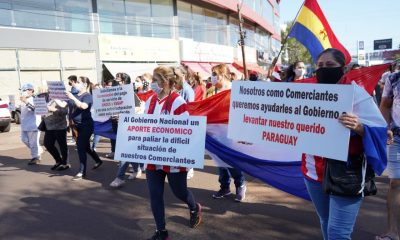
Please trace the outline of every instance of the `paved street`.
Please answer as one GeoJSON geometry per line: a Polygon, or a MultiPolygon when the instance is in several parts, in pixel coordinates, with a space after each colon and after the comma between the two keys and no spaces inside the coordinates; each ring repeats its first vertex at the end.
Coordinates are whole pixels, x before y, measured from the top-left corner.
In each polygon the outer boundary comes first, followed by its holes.
{"type": "MultiPolygon", "coordinates": [[[[125,186],[118,190],[110,189],[109,184],[114,178],[117,170],[117,163],[106,159],[105,155],[110,149],[108,142],[101,142],[98,151],[105,164],[97,170],[88,170],[88,180],[76,182],[71,181],[72,176],[77,172],[78,160],[74,146],[69,146],[72,169],[62,172],[49,171],[54,162],[46,151],[39,166],[27,166],[29,156],[28,151],[19,139],[19,126],[13,124],[12,130],[8,133],[0,133],[0,239],[14,240],[19,239],[58,239],[145,239],[151,236],[155,228],[148,201],[148,194],[145,177],[127,182],[125,186]]],[[[203,224],[197,229],[189,229],[188,224],[188,211],[185,205],[178,201],[167,186],[165,195],[167,224],[171,239],[321,239],[318,220],[311,203],[277,190],[247,175],[248,185],[247,199],[242,203],[235,203],[233,198],[218,200],[212,199],[211,194],[219,188],[217,170],[212,161],[207,158],[205,169],[196,171],[194,179],[188,181],[197,201],[203,205],[203,224]]],[[[383,232],[386,225],[385,202],[388,180],[386,176],[377,179],[379,196],[369,197],[364,202],[356,224],[352,239],[373,239],[375,234],[383,232]]],[[[89,169],[94,163],[89,157],[88,163],[89,169]]]]}

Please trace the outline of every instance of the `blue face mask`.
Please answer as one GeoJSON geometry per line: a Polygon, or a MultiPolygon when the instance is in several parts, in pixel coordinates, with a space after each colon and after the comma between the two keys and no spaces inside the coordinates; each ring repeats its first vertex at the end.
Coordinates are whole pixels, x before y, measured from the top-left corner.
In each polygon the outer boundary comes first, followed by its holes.
{"type": "Polygon", "coordinates": [[[71,88],[71,93],[74,94],[78,94],[80,90],[78,88],[72,87],[71,88]]]}

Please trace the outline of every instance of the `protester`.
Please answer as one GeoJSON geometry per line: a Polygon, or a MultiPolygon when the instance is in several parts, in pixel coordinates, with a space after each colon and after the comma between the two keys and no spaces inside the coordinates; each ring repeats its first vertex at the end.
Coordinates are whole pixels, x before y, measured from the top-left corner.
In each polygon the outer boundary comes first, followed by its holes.
{"type": "Polygon", "coordinates": [[[200,101],[204,99],[206,94],[206,89],[205,85],[198,74],[195,74],[193,77],[193,83],[192,87],[194,91],[195,96],[194,97],[194,101],[200,101]]]}
{"type": "Polygon", "coordinates": [[[67,96],[71,99],[74,104],[74,108],[71,115],[72,126],[76,131],[78,135],[77,138],[77,148],[80,162],[80,166],[79,171],[76,175],[72,180],[80,180],[86,178],[87,158],[86,153],[88,153],[93,159],[96,162],[92,169],[96,169],[102,165],[103,161],[99,157],[95,151],[90,148],[90,138],[93,132],[94,128],[93,121],[90,110],[93,104],[93,100],[89,90],[91,83],[87,77],[80,77],[80,81],[71,84],[72,86],[79,90],[79,92],[76,98],[71,92],[66,91],[67,96]]]}
{"type": "MultiPolygon", "coordinates": [[[[66,143],[69,145],[76,145],[76,133],[70,125],[72,121],[71,120],[71,114],[73,110],[74,106],[74,102],[71,100],[67,100],[69,112],[68,117],[68,123],[69,125],[67,129],[68,133],[70,130],[71,132],[72,137],[69,142],[66,143]]],[[[79,92],[80,91],[73,86],[76,82],[77,84],[78,79],[76,75],[71,75],[67,78],[68,80],[68,85],[72,87],[71,88],[70,92],[76,97],[79,92]]]]}
{"type": "MultiPolygon", "coordinates": [[[[236,189],[236,196],[235,201],[240,202],[244,200],[246,191],[245,178],[243,174],[240,170],[235,168],[218,167],[219,175],[220,190],[212,195],[214,199],[220,199],[231,194],[230,187],[231,176],[234,180],[234,182],[236,189]]],[[[207,92],[207,97],[214,95],[221,91],[227,90],[231,88],[230,73],[228,66],[225,64],[220,64],[212,67],[212,80],[213,86],[207,92]]]]}
{"type": "Polygon", "coordinates": [[[153,80],[152,79],[152,75],[149,73],[144,73],[141,77],[143,85],[143,91],[145,92],[149,91],[149,87],[153,80]]]}
{"type": "Polygon", "coordinates": [[[21,88],[21,98],[20,96],[21,104],[21,139],[24,144],[30,149],[31,159],[28,163],[28,165],[33,165],[37,164],[40,160],[40,156],[41,148],[39,145],[40,132],[38,131],[38,127],[40,123],[40,117],[35,114],[35,108],[33,100],[34,96],[34,86],[29,83],[25,83],[21,88]]]}
{"type": "MultiPolygon", "coordinates": [[[[146,175],[150,196],[152,212],[155,220],[157,229],[154,235],[151,239],[159,240],[169,239],[165,221],[165,210],[163,197],[165,176],[167,178],[172,191],[176,197],[187,204],[190,210],[190,220],[189,225],[193,228],[197,227],[201,221],[201,205],[195,201],[193,194],[187,189],[187,169],[182,167],[166,166],[147,164],[146,175]]],[[[188,115],[186,108],[186,104],[183,98],[178,95],[172,88],[178,77],[174,68],[165,66],[160,66],[154,69],[153,79],[158,85],[161,90],[159,93],[155,93],[146,101],[145,110],[145,114],[153,114],[162,115],[166,114],[177,115],[188,115]]]]}
{"type": "Polygon", "coordinates": [[[47,150],[51,155],[55,161],[55,165],[51,167],[51,170],[56,170],[60,171],[69,169],[71,167],[68,163],[68,157],[67,134],[67,121],[68,107],[67,102],[58,99],[54,99],[49,102],[47,107],[49,113],[43,117],[43,119],[45,126],[44,145],[47,150]],[[55,145],[57,141],[60,151],[60,153],[55,145]]]}
{"type": "MultiPolygon", "coordinates": [[[[97,149],[96,148],[98,143],[100,142],[101,136],[97,134],[93,133],[93,138],[91,148],[93,151],[97,151],[97,149]]],[[[95,122],[104,122],[108,120],[108,118],[102,117],[97,117],[96,119],[94,112],[94,108],[91,108],[91,113],[92,117],[95,122]]],[[[95,84],[94,87],[94,89],[100,89],[100,85],[99,84],[95,84]]]]}
{"type": "MultiPolygon", "coordinates": [[[[321,157],[303,154],[302,159],[302,171],[304,175],[304,180],[309,194],[319,216],[324,239],[351,239],[351,235],[366,188],[364,184],[367,174],[371,179],[375,175],[369,164],[365,166],[363,141],[364,131],[364,126],[356,115],[349,113],[343,113],[338,120],[345,127],[351,129],[348,158],[347,162],[321,158],[321,157]],[[339,182],[337,177],[330,180],[338,189],[343,189],[343,192],[339,193],[327,188],[328,180],[324,178],[324,171],[331,171],[331,169],[343,175],[343,181],[339,182]],[[355,179],[354,175],[349,175],[348,172],[356,172],[362,175],[362,171],[365,171],[365,175],[355,179]],[[354,186],[355,193],[347,190],[350,186],[354,186]],[[322,181],[325,185],[327,193],[324,191],[322,181]]],[[[336,49],[331,48],[324,51],[317,57],[316,76],[318,83],[333,84],[337,84],[344,74],[345,64],[345,57],[343,53],[336,49]]]]}
{"type": "Polygon", "coordinates": [[[297,61],[291,65],[287,70],[287,74],[286,79],[287,82],[295,82],[304,79],[306,74],[306,68],[304,62],[300,61],[297,61]]]}
{"type": "Polygon", "coordinates": [[[388,132],[388,164],[387,169],[390,181],[387,197],[387,206],[388,228],[385,234],[376,237],[376,240],[399,240],[399,236],[398,225],[400,218],[400,161],[398,157],[400,150],[400,106],[396,102],[400,101],[400,97],[399,92],[400,88],[399,84],[400,78],[400,72],[389,74],[384,86],[380,108],[383,115],[388,124],[391,128],[388,132]]]}
{"type": "Polygon", "coordinates": [[[232,72],[230,72],[230,79],[231,81],[238,80],[236,73],[232,72]]]}
{"type": "Polygon", "coordinates": [[[258,81],[259,79],[258,73],[255,71],[250,71],[249,74],[249,80],[252,81],[258,81]]]}

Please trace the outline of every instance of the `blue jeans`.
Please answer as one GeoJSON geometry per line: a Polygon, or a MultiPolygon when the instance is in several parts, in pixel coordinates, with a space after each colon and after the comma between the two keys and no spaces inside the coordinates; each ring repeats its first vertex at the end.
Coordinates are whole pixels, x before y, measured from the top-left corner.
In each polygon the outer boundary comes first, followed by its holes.
{"type": "Polygon", "coordinates": [[[120,162],[120,163],[117,174],[117,178],[124,180],[125,176],[125,173],[129,165],[130,164],[131,164],[134,171],[134,172],[138,172],[140,167],[143,171],[144,165],[143,163],[125,162],[120,162]]]}
{"type": "Polygon", "coordinates": [[[326,194],[323,189],[321,183],[311,180],[305,178],[304,180],[309,194],[316,210],[320,220],[322,233],[325,240],[347,239],[351,239],[351,235],[363,198],[360,196],[349,197],[345,196],[338,196],[326,194]]]}
{"type": "Polygon", "coordinates": [[[243,173],[239,170],[235,168],[224,168],[220,167],[218,168],[219,172],[219,178],[220,188],[223,189],[229,189],[230,187],[231,176],[234,180],[235,187],[238,188],[244,185],[245,178],[244,177],[243,173]]]}
{"type": "Polygon", "coordinates": [[[99,135],[94,134],[92,145],[92,149],[95,149],[101,138],[101,136],[99,135]]]}
{"type": "Polygon", "coordinates": [[[93,151],[90,147],[90,138],[93,132],[93,122],[90,122],[82,124],[77,124],[76,126],[78,131],[77,144],[77,149],[80,162],[80,165],[79,172],[86,176],[86,171],[87,153],[91,156],[96,163],[101,162],[101,160],[97,154],[97,153],[93,151]]]}
{"type": "Polygon", "coordinates": [[[148,186],[150,194],[151,206],[152,211],[156,224],[157,230],[164,230],[166,225],[165,220],[165,211],[163,193],[164,195],[164,187],[165,177],[167,176],[170,187],[173,193],[177,198],[186,203],[191,211],[197,210],[197,206],[193,194],[187,189],[187,172],[167,173],[161,170],[152,171],[150,170],[146,170],[146,175],[148,186]]]}

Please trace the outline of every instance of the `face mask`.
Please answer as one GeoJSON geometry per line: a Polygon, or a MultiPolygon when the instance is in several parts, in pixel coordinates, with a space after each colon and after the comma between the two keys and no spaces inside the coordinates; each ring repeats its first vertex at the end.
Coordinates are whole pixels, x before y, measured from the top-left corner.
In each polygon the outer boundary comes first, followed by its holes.
{"type": "Polygon", "coordinates": [[[23,91],[21,94],[22,97],[28,97],[29,95],[27,91],[23,91]]]}
{"type": "Polygon", "coordinates": [[[152,82],[150,86],[151,90],[152,90],[157,93],[157,94],[161,92],[162,88],[159,87],[157,82],[152,82]]]}
{"type": "Polygon", "coordinates": [[[80,83],[76,83],[74,87],[75,87],[75,88],[78,93],[82,90],[80,89],[83,89],[83,85],[80,83]]]}
{"type": "Polygon", "coordinates": [[[342,67],[336,67],[334,68],[321,68],[317,69],[316,74],[316,76],[318,83],[335,84],[339,81],[344,74],[343,69],[342,67]]]}
{"type": "Polygon", "coordinates": [[[216,85],[218,81],[218,77],[216,76],[211,76],[211,81],[212,85],[216,85]]]}
{"type": "Polygon", "coordinates": [[[301,77],[305,75],[306,71],[305,69],[294,69],[294,70],[296,77],[301,77]]]}

